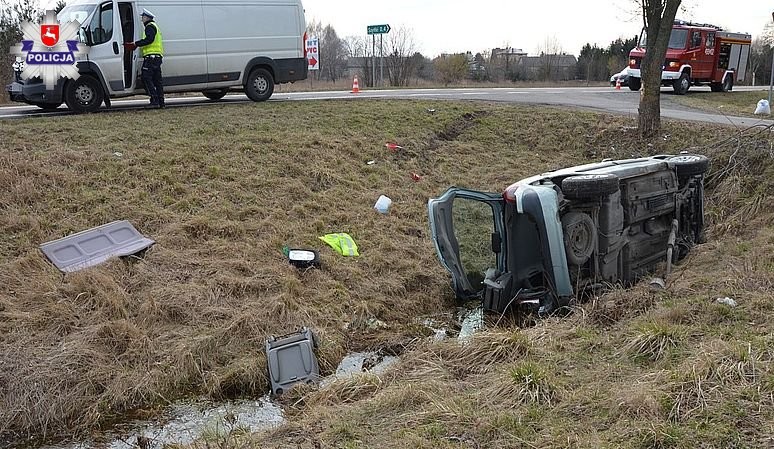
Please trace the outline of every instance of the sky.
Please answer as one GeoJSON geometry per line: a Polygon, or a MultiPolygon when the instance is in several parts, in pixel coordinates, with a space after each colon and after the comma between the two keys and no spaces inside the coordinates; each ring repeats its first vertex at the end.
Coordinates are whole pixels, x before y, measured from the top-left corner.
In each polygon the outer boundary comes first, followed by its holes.
{"type": "MultiPolygon", "coordinates": [[[[442,53],[479,52],[489,49],[508,46],[522,49],[531,55],[537,54],[551,42],[556,42],[565,53],[578,55],[585,42],[605,47],[618,37],[629,38],[639,34],[642,27],[642,20],[637,11],[638,0],[555,0],[551,1],[515,0],[395,0],[384,1],[354,0],[302,0],[305,9],[307,22],[316,21],[332,25],[340,37],[365,36],[367,25],[389,24],[393,30],[402,27],[411,31],[418,51],[431,58],[442,53]]],[[[677,18],[718,25],[729,31],[750,33],[755,39],[772,20],[774,1],[758,0],[683,0],[682,10],[678,12],[677,18]]]]}

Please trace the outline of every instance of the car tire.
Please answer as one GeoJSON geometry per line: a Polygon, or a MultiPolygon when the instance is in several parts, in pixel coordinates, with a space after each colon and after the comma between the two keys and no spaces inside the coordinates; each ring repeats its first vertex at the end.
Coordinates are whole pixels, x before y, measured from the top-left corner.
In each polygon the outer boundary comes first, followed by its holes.
{"type": "Polygon", "coordinates": [[[688,91],[690,87],[690,77],[687,72],[683,72],[678,79],[674,81],[673,86],[674,92],[678,95],[685,95],[688,91]]]}
{"type": "Polygon", "coordinates": [[[728,92],[732,91],[733,87],[733,76],[731,75],[727,75],[722,84],[722,91],[724,92],[728,92]]]}
{"type": "Polygon", "coordinates": [[[202,94],[207,98],[214,101],[222,99],[228,92],[228,89],[218,89],[216,90],[212,90],[202,91],[202,94]]]}
{"type": "Polygon", "coordinates": [[[567,261],[572,265],[577,266],[581,266],[587,262],[593,254],[597,246],[597,230],[593,220],[588,214],[577,212],[568,212],[561,217],[567,261]]]}
{"type": "Polygon", "coordinates": [[[564,179],[561,184],[561,189],[565,196],[571,199],[580,200],[591,200],[614,193],[619,190],[619,178],[612,174],[590,174],[573,176],[564,179]]]}
{"type": "Polygon", "coordinates": [[[678,178],[683,178],[703,174],[709,169],[709,159],[704,155],[684,154],[682,155],[674,156],[667,159],[667,162],[671,163],[675,168],[678,178]]]}
{"type": "Polygon", "coordinates": [[[68,82],[65,88],[64,96],[67,107],[72,111],[77,113],[94,112],[99,109],[104,99],[104,92],[98,80],[92,76],[86,75],[81,75],[76,80],[68,82]]]}
{"type": "Polygon", "coordinates": [[[273,77],[269,71],[263,68],[256,68],[251,71],[247,79],[245,87],[245,93],[252,101],[259,102],[268,100],[273,93],[274,87],[274,81],[273,77]]]}
{"type": "Polygon", "coordinates": [[[630,77],[629,80],[629,89],[633,91],[639,91],[641,87],[641,78],[634,77],[630,77]]]}

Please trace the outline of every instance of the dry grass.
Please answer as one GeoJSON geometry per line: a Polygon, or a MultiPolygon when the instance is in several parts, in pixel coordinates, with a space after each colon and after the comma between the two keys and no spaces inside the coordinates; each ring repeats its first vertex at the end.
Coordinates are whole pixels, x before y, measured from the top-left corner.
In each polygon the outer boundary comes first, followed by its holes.
{"type": "Polygon", "coordinates": [[[723,93],[704,91],[691,91],[689,94],[682,96],[673,95],[668,98],[673,101],[689,107],[730,116],[742,116],[764,118],[771,118],[766,116],[753,115],[759,100],[768,98],[768,88],[761,87],[757,91],[735,91],[723,93]]]}
{"type": "Polygon", "coordinates": [[[749,147],[771,141],[769,134],[749,136],[726,129],[668,123],[663,136],[651,142],[639,141],[629,119],[548,109],[477,103],[363,101],[214,106],[146,112],[113,113],[0,123],[0,324],[0,432],[40,435],[73,434],[117,418],[130,409],[147,409],[190,394],[205,394],[215,398],[262,395],[267,388],[263,346],[265,337],[310,325],[322,336],[319,357],[324,374],[330,374],[347,351],[398,345],[406,348],[399,364],[379,380],[368,375],[337,383],[328,390],[299,389],[285,399],[291,422],[279,431],[227,443],[229,447],[696,447],[699,440],[705,447],[766,446],[774,420],[771,311],[774,239],[771,227],[771,157],[749,147]],[[714,164],[708,183],[709,243],[696,249],[673,275],[668,292],[654,293],[641,286],[611,292],[582,305],[569,318],[545,320],[520,331],[510,319],[461,346],[453,342],[430,343],[415,318],[449,313],[455,305],[427,232],[426,201],[452,184],[496,192],[520,177],[592,159],[673,152],[721,139],[728,143],[706,149],[714,164]],[[158,242],[142,260],[110,262],[78,274],[62,276],[38,253],[38,244],[122,217],[158,242]],[[320,248],[324,268],[300,272],[288,265],[280,249],[287,244],[320,248]],[[341,258],[319,243],[319,234],[348,231],[362,249],[360,258],[341,258]],[[380,216],[371,207],[382,192],[395,200],[390,215],[380,216]],[[643,353],[657,360],[645,363],[629,356],[626,345],[639,337],[643,353]],[[386,141],[400,142],[406,149],[393,155],[383,147],[386,141]],[[730,295],[740,303],[734,310],[713,301],[730,295]],[[368,327],[369,318],[384,321],[386,330],[368,327]],[[412,170],[425,176],[418,184],[408,176],[412,170]],[[158,127],[155,138],[141,130],[158,127]],[[659,323],[660,329],[648,329],[644,323],[659,323]]]}

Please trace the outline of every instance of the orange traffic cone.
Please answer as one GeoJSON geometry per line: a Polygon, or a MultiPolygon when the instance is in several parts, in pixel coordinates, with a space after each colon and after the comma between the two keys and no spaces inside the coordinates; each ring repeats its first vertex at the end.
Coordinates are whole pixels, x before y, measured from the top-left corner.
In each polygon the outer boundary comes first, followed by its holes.
{"type": "Polygon", "coordinates": [[[616,82],[615,89],[617,90],[621,90],[621,81],[619,76],[617,79],[616,77],[616,82]]]}
{"type": "Polygon", "coordinates": [[[355,76],[353,81],[353,85],[351,93],[358,93],[360,92],[359,87],[359,82],[357,76],[355,76]]]}

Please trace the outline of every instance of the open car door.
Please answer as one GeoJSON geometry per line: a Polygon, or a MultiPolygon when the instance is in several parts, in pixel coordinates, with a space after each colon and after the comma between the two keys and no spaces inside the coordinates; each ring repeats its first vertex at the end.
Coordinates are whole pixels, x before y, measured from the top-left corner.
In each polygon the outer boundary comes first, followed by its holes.
{"type": "Polygon", "coordinates": [[[503,217],[504,201],[500,194],[486,193],[451,187],[440,198],[428,200],[428,208],[431,232],[441,264],[451,273],[453,288],[458,299],[466,300],[480,297],[484,289],[484,279],[493,278],[504,272],[506,267],[506,236],[503,217]]]}

